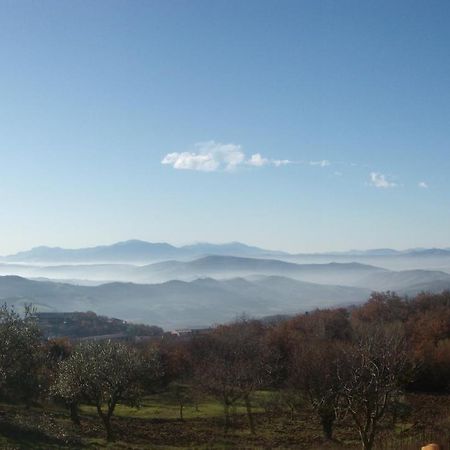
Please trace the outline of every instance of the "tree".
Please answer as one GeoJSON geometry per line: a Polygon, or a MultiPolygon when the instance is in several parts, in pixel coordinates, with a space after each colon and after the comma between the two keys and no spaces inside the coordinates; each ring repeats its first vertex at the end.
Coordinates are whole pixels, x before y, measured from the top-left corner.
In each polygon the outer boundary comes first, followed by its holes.
{"type": "Polygon", "coordinates": [[[360,436],[363,450],[372,450],[382,418],[389,409],[394,407],[400,393],[402,383],[406,381],[410,372],[410,368],[405,339],[402,330],[399,326],[383,327],[378,324],[376,327],[357,327],[355,340],[353,344],[342,348],[342,357],[340,361],[338,374],[341,385],[341,397],[343,401],[343,407],[351,416],[360,436]]]}
{"type": "Polygon", "coordinates": [[[161,359],[164,371],[163,387],[166,387],[169,395],[179,406],[179,417],[182,422],[185,419],[183,418],[184,406],[193,404],[198,406],[196,391],[192,384],[192,374],[193,368],[189,345],[186,341],[167,341],[159,344],[159,350],[161,354],[161,359]]]}
{"type": "Polygon", "coordinates": [[[288,325],[291,329],[295,330],[298,335],[308,338],[318,338],[323,339],[345,341],[351,338],[352,331],[348,310],[341,308],[336,309],[329,309],[317,310],[296,316],[288,321],[288,325]]]}
{"type": "Polygon", "coordinates": [[[201,388],[217,398],[222,402],[224,408],[225,424],[225,432],[227,432],[231,424],[230,419],[230,408],[239,400],[243,400],[245,404],[251,432],[255,434],[255,426],[252,412],[251,395],[256,389],[262,386],[268,375],[268,367],[266,363],[267,353],[263,344],[262,336],[263,328],[259,322],[244,319],[230,325],[217,327],[210,335],[197,339],[194,343],[193,353],[195,360],[195,379],[201,388]]]}
{"type": "Polygon", "coordinates": [[[35,319],[34,311],[30,306],[26,306],[23,315],[18,314],[15,310],[4,304],[0,309],[0,396],[3,400],[14,401],[24,401],[28,403],[39,394],[39,369],[42,363],[42,357],[40,337],[40,331],[35,319]]]}
{"type": "Polygon", "coordinates": [[[84,401],[95,406],[106,432],[106,437],[108,441],[114,440],[111,424],[111,418],[118,402],[138,407],[142,394],[141,383],[143,379],[148,377],[157,378],[159,374],[159,361],[156,353],[144,360],[136,350],[124,344],[110,341],[103,342],[88,342],[77,347],[69,358],[60,363],[58,376],[53,389],[54,393],[70,403],[84,401]]]}
{"type": "Polygon", "coordinates": [[[185,420],[183,415],[185,406],[193,404],[195,400],[193,391],[191,386],[177,382],[173,382],[168,385],[168,393],[171,398],[178,404],[179,410],[179,417],[180,421],[185,420]]]}
{"type": "MultiPolygon", "coordinates": [[[[73,347],[71,342],[66,338],[56,338],[48,340],[45,344],[46,363],[45,366],[45,376],[44,376],[46,392],[52,393],[52,387],[54,384],[58,371],[58,365],[64,360],[70,357],[73,347]]],[[[78,404],[76,400],[68,401],[64,399],[66,405],[69,409],[72,422],[79,427],[80,424],[80,420],[78,412],[78,404]]]]}
{"type": "Polygon", "coordinates": [[[340,395],[340,381],[338,375],[339,353],[336,343],[322,339],[303,339],[298,341],[297,346],[293,352],[288,383],[291,386],[304,393],[320,420],[322,427],[325,440],[331,440],[333,436],[333,427],[339,407],[340,395]]]}
{"type": "Polygon", "coordinates": [[[367,302],[363,305],[353,310],[352,317],[358,321],[368,323],[380,322],[385,323],[402,321],[406,320],[410,311],[410,307],[407,301],[398,296],[395,292],[389,291],[384,292],[373,292],[367,302]]]}

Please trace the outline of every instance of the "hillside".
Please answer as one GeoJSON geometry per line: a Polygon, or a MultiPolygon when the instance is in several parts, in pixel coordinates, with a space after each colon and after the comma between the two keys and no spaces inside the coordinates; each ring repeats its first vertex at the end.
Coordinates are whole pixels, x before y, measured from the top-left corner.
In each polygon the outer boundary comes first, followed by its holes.
{"type": "Polygon", "coordinates": [[[0,278],[0,300],[19,306],[31,301],[40,311],[93,311],[98,314],[170,328],[193,326],[203,326],[231,320],[243,313],[257,317],[280,314],[288,314],[316,308],[363,302],[371,294],[369,290],[362,288],[321,285],[297,281],[281,277],[263,277],[251,281],[241,278],[225,280],[199,279],[191,282],[171,281],[160,284],[147,285],[115,282],[92,287],[28,280],[23,278],[6,276],[0,278]]]}

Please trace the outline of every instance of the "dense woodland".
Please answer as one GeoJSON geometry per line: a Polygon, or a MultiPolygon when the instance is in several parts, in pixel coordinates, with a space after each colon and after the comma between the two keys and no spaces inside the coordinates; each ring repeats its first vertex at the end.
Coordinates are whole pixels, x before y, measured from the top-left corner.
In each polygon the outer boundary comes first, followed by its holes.
{"type": "Polygon", "coordinates": [[[14,436],[23,432],[33,433],[46,444],[39,448],[64,447],[95,448],[101,438],[123,448],[153,448],[184,445],[210,448],[221,443],[230,448],[290,447],[295,448],[417,448],[424,438],[433,438],[448,446],[448,423],[426,422],[423,409],[431,398],[447,406],[450,383],[450,291],[439,294],[422,294],[410,299],[387,292],[373,294],[364,305],[348,309],[318,310],[281,320],[261,321],[243,317],[230,324],[216,326],[210,333],[185,339],[165,334],[148,342],[118,342],[113,340],[77,342],[66,339],[44,339],[32,307],[20,315],[5,305],[0,312],[0,396],[0,432],[14,449],[14,436]],[[164,399],[176,408],[176,416],[169,420],[144,417],[126,419],[124,411],[145,411],[145,405],[155,398],[164,399]],[[213,418],[192,419],[194,412],[205,411],[206,400],[220,408],[220,414],[213,418]],[[134,429],[138,427],[156,431],[147,443],[134,429]],[[27,422],[31,411],[42,418],[38,430],[27,422]],[[184,435],[182,442],[174,442],[170,431],[184,435]],[[278,435],[267,434],[274,429],[278,435]]]}

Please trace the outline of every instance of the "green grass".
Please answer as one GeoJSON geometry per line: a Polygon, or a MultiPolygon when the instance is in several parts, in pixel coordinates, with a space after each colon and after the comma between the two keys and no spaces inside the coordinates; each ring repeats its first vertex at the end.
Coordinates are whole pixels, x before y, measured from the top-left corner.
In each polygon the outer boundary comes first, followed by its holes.
{"type": "MultiPolygon", "coordinates": [[[[244,448],[253,450],[265,448],[290,448],[314,450],[320,449],[335,450],[344,448],[351,450],[360,449],[357,433],[349,420],[337,425],[335,437],[341,443],[328,443],[322,446],[320,421],[306,405],[296,412],[292,421],[288,409],[265,414],[261,406],[272,397],[277,400],[277,393],[266,391],[255,392],[252,402],[257,432],[256,437],[250,434],[244,404],[238,404],[233,412],[233,425],[226,436],[223,431],[223,411],[220,402],[213,398],[199,397],[198,412],[193,405],[186,405],[184,412],[185,422],[179,422],[179,408],[174,397],[170,392],[146,397],[139,409],[118,404],[113,421],[117,441],[110,443],[105,442],[102,425],[95,408],[88,406],[82,406],[82,428],[73,427],[67,409],[52,403],[46,403],[39,407],[26,408],[22,405],[0,404],[0,449],[37,449],[48,450],[68,448],[77,448],[85,450],[105,449],[112,450],[172,450],[184,448],[194,448],[199,450],[244,448]]],[[[450,419],[446,419],[450,405],[450,397],[435,397],[424,395],[410,395],[408,401],[414,406],[412,415],[407,417],[393,429],[387,428],[376,450],[418,450],[424,443],[438,440],[448,442],[449,437],[448,426],[450,419]]]]}
{"type": "Polygon", "coordinates": [[[395,426],[395,432],[398,434],[404,433],[412,428],[414,424],[405,422],[406,423],[397,423],[395,426]]]}
{"type": "MultiPolygon", "coordinates": [[[[179,418],[179,406],[176,402],[170,395],[164,393],[146,397],[139,408],[118,404],[113,414],[118,417],[123,417],[147,419],[160,419],[171,420],[179,418]]],[[[203,398],[196,407],[191,404],[184,406],[183,413],[184,419],[218,418],[223,416],[223,406],[216,399],[210,398],[203,398]]],[[[95,406],[82,405],[80,409],[82,414],[96,415],[97,413],[95,406]]],[[[234,414],[245,414],[246,410],[244,404],[237,402],[233,410],[234,414]]],[[[263,412],[263,409],[257,406],[257,402],[253,402],[252,409],[254,413],[263,412]]],[[[258,395],[262,396],[266,394],[262,393],[257,393],[256,399],[258,395]]]]}

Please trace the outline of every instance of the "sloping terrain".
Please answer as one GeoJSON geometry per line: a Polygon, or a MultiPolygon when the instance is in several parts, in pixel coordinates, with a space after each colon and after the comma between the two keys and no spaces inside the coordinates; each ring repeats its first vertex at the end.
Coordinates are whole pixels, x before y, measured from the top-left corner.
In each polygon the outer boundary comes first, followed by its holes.
{"type": "Polygon", "coordinates": [[[440,271],[418,270],[410,270],[406,271],[385,271],[376,273],[372,273],[351,284],[369,288],[375,290],[389,290],[403,292],[415,292],[418,290],[429,290],[434,291],[439,290],[450,289],[450,274],[440,271]]]}
{"type": "Polygon", "coordinates": [[[321,307],[333,306],[363,302],[371,292],[363,288],[321,285],[297,281],[281,277],[264,277],[251,281],[240,278],[227,280],[199,279],[191,282],[171,281],[160,284],[147,285],[128,283],[111,283],[92,287],[28,280],[23,278],[6,276],[0,278],[0,300],[19,306],[31,301],[41,311],[93,311],[99,314],[161,326],[167,328],[191,326],[207,326],[213,323],[226,322],[244,313],[257,317],[278,314],[290,314],[321,307]]]}

